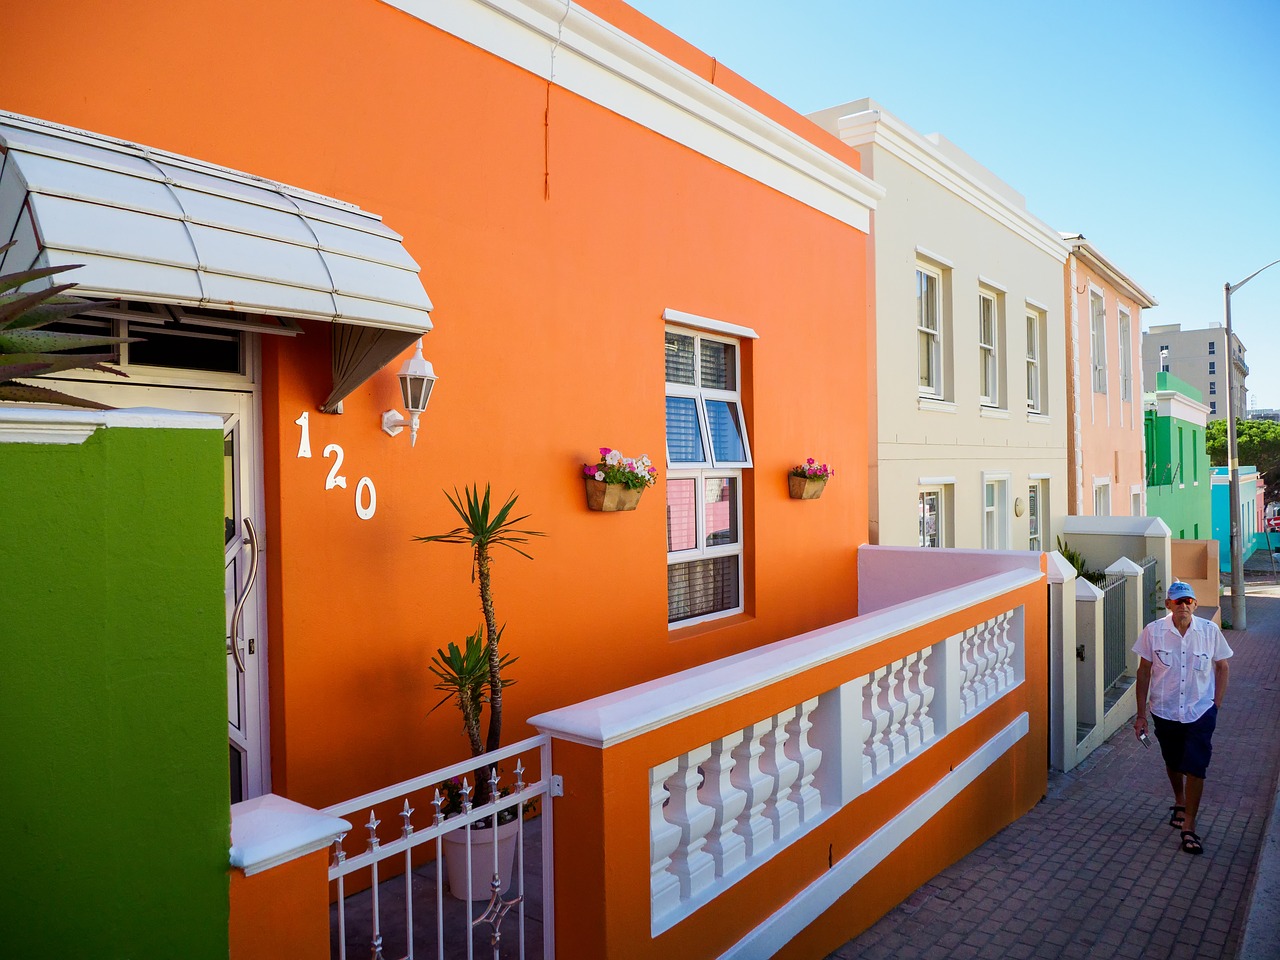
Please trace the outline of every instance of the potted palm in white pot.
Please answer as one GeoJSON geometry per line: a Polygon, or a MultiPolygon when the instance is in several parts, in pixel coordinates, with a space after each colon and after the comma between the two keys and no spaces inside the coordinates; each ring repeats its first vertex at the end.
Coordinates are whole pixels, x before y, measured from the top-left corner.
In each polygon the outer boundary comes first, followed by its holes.
{"type": "MultiPolygon", "coordinates": [[[[503,691],[515,681],[502,674],[516,659],[500,651],[500,641],[506,626],[498,627],[494,604],[491,573],[493,548],[505,547],[526,558],[533,559],[519,546],[544,533],[517,528],[528,516],[512,517],[517,498],[513,493],[497,511],[493,509],[489,485],[481,495],[477,484],[446,496],[463,524],[447,533],[413,538],[418,541],[465,544],[473,548],[472,581],[477,582],[484,623],[466,639],[461,649],[453,642],[435,652],[430,668],[436,679],[434,689],[446,694],[433,710],[450,701],[457,705],[473,758],[501,747],[503,691]],[[482,714],[488,709],[488,725],[485,740],[481,739],[482,714]]],[[[516,808],[498,812],[496,825],[490,817],[479,821],[468,830],[458,830],[444,835],[451,893],[463,900],[489,899],[492,879],[483,865],[493,864],[492,845],[498,843],[499,893],[509,885],[518,825],[516,808]],[[483,868],[473,869],[471,889],[467,890],[465,846],[470,845],[474,862],[483,868]]],[[[474,772],[474,800],[472,804],[469,784],[446,784],[446,801],[441,811],[453,816],[498,799],[490,795],[491,766],[483,765],[474,772]]]]}

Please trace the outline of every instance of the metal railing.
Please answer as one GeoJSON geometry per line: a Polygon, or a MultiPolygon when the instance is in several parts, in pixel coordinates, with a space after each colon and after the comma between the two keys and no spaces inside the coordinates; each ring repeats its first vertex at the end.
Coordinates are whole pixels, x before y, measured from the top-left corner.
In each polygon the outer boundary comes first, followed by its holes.
{"type": "Polygon", "coordinates": [[[1109,574],[1099,586],[1103,593],[1103,688],[1111,687],[1125,672],[1127,644],[1129,639],[1126,635],[1125,577],[1121,574],[1109,574]]]}
{"type": "Polygon", "coordinates": [[[530,960],[554,960],[552,785],[550,736],[539,736],[323,809],[325,813],[357,822],[367,816],[364,850],[350,856],[344,848],[345,833],[336,839],[328,877],[336,900],[331,910],[331,955],[341,960],[357,952],[374,960],[436,956],[437,960],[479,956],[512,957],[530,960]],[[472,805],[472,776],[487,778],[488,799],[483,805],[472,805]],[[536,765],[538,780],[526,783],[527,760],[536,765]],[[359,890],[348,896],[348,877],[359,890]],[[415,812],[426,824],[414,824],[415,812]]]}

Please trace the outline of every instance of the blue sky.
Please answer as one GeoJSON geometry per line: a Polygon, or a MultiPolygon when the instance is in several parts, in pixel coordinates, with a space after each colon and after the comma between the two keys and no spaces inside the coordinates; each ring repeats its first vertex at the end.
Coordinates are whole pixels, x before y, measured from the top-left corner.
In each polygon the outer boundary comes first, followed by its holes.
{"type": "MultiPolygon", "coordinates": [[[[1223,283],[1236,283],[1280,255],[1280,3],[1275,0],[1046,2],[848,0],[628,0],[640,10],[802,114],[869,95],[921,133],[941,132],[1027,197],[1028,210],[1059,230],[1082,233],[1161,303],[1144,314],[1144,324],[1181,323],[1185,329],[1223,322],[1223,283]]],[[[1232,296],[1233,328],[1248,350],[1250,393],[1259,407],[1280,407],[1280,269],[1278,264],[1232,296]]]]}

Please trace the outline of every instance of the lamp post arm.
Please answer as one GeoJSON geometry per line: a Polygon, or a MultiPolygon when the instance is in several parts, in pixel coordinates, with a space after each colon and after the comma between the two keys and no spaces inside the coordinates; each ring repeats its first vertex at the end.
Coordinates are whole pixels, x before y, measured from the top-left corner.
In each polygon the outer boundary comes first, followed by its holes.
{"type": "Polygon", "coordinates": [[[1229,296],[1235,292],[1261,273],[1273,266],[1280,264],[1279,258],[1256,271],[1234,285],[1227,284],[1227,292],[1229,296]]]}

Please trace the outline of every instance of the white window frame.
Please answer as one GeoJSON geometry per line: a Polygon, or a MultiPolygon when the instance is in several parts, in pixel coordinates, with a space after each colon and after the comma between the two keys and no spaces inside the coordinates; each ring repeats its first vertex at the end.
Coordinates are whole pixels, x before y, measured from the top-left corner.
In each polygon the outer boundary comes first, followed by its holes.
{"type": "Polygon", "coordinates": [[[923,548],[937,547],[944,548],[951,545],[948,533],[948,525],[950,518],[950,510],[947,503],[949,490],[945,484],[918,487],[917,503],[918,507],[918,545],[923,548]],[[937,496],[936,527],[937,544],[931,545],[924,543],[924,501],[927,496],[937,496]]]}
{"type": "Polygon", "coordinates": [[[1046,521],[1045,505],[1047,490],[1047,481],[1040,479],[1030,479],[1028,485],[1028,549],[1042,553],[1045,549],[1046,521]],[[1033,519],[1037,532],[1034,536],[1031,532],[1033,519]]]}
{"type": "MultiPolygon", "coordinates": [[[[695,480],[695,544],[693,548],[667,552],[668,567],[728,556],[738,556],[738,604],[731,608],[669,621],[669,629],[676,629],[740,613],[745,609],[745,598],[743,488],[745,471],[752,467],[749,431],[741,401],[742,340],[734,337],[719,335],[698,329],[668,324],[663,334],[672,333],[694,339],[694,385],[665,381],[665,396],[690,398],[695,401],[702,442],[702,459],[698,461],[671,461],[670,446],[666,443],[667,481],[695,480]],[[737,501],[733,508],[736,514],[737,543],[707,546],[705,491],[707,480],[735,479],[737,488],[737,501]],[[726,461],[716,460],[706,405],[708,401],[724,401],[736,408],[744,454],[743,460],[726,461]],[[738,389],[728,390],[702,386],[701,352],[703,342],[719,342],[734,346],[734,381],[738,389]]],[[[669,597],[668,616],[672,613],[669,597]]]]}
{"type": "Polygon", "coordinates": [[[1216,341],[1210,340],[1208,344],[1208,355],[1216,355],[1216,341]]]}
{"type": "Polygon", "coordinates": [[[1093,388],[1094,393],[1107,394],[1106,316],[1105,299],[1103,292],[1090,288],[1091,330],[1091,357],[1093,388]]]}
{"type": "Polygon", "coordinates": [[[1047,336],[1047,311],[1028,303],[1026,310],[1027,334],[1027,413],[1041,415],[1046,415],[1047,381],[1044,349],[1047,336]]]}
{"type": "Polygon", "coordinates": [[[1012,475],[1005,473],[984,473],[982,477],[982,544],[984,549],[1006,550],[1010,548],[1009,495],[1009,483],[1012,475]],[[993,503],[989,506],[987,493],[994,490],[993,503]]]}
{"type": "Polygon", "coordinates": [[[1132,402],[1132,359],[1133,355],[1131,339],[1132,338],[1131,317],[1128,311],[1121,309],[1119,313],[1119,353],[1121,402],[1132,402]]]}
{"type": "Polygon", "coordinates": [[[1208,375],[1216,375],[1216,361],[1210,360],[1208,363],[1208,375]]]}
{"type": "Polygon", "coordinates": [[[1208,391],[1209,395],[1217,395],[1216,385],[1216,381],[1209,381],[1209,389],[1208,391]]]}
{"type": "Polygon", "coordinates": [[[944,398],[943,358],[944,352],[943,276],[939,269],[917,261],[915,266],[916,284],[915,295],[917,319],[917,341],[918,391],[920,396],[939,399],[944,398]],[[933,328],[927,324],[926,295],[929,280],[933,280],[933,328]],[[932,366],[931,382],[926,381],[924,370],[920,369],[921,361],[927,355],[932,366]]]}
{"type": "Polygon", "coordinates": [[[1093,482],[1093,504],[1094,516],[1112,516],[1110,479],[1094,477],[1093,482]]]}
{"type": "Polygon", "coordinates": [[[980,405],[988,407],[999,407],[1001,398],[1000,379],[1000,301],[998,293],[980,288],[978,296],[979,395],[980,405]]]}

